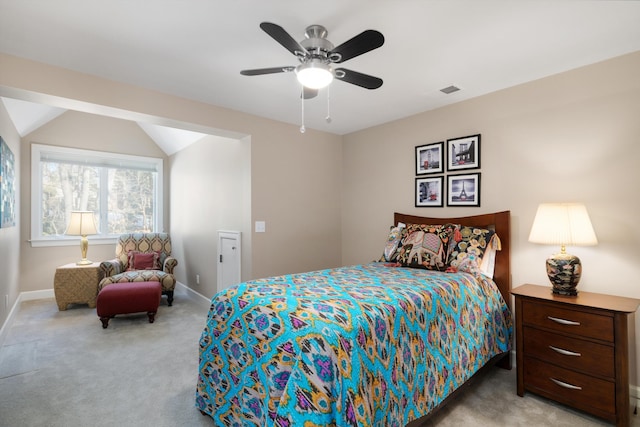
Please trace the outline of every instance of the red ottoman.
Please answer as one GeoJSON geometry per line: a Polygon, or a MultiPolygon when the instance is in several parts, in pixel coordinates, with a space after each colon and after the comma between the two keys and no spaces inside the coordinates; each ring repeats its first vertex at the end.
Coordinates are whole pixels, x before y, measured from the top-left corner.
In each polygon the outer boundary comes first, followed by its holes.
{"type": "Polygon", "coordinates": [[[147,312],[150,324],[154,322],[155,317],[160,301],[162,290],[160,282],[130,282],[126,283],[116,283],[105,286],[98,294],[96,301],[97,314],[101,321],[103,328],[107,328],[109,319],[118,314],[124,314],[142,312],[147,312]]]}

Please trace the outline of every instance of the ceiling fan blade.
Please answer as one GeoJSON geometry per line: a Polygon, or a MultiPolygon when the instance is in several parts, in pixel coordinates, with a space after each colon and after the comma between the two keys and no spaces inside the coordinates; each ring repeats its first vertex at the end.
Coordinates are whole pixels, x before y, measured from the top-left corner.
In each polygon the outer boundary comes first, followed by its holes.
{"type": "Polygon", "coordinates": [[[296,67],[288,66],[284,66],[282,67],[277,67],[257,69],[243,70],[240,71],[240,75],[251,76],[269,74],[285,72],[289,72],[293,71],[296,67]]]}
{"type": "Polygon", "coordinates": [[[383,80],[379,78],[369,75],[357,72],[343,68],[336,68],[335,71],[335,75],[337,79],[362,87],[368,89],[376,89],[383,85],[383,80]]]}
{"type": "Polygon", "coordinates": [[[280,26],[276,24],[268,22],[262,22],[260,25],[261,29],[271,36],[271,37],[288,50],[295,55],[299,57],[308,54],[307,50],[303,47],[294,39],[280,26]]]}
{"type": "Polygon", "coordinates": [[[336,47],[328,55],[336,54],[340,55],[340,59],[333,62],[340,63],[348,60],[380,47],[384,44],[384,37],[380,32],[373,30],[367,30],[336,47]]]}
{"type": "Polygon", "coordinates": [[[318,90],[316,89],[306,88],[308,87],[303,86],[303,90],[302,95],[303,99],[311,99],[317,96],[318,94],[318,90]]]}

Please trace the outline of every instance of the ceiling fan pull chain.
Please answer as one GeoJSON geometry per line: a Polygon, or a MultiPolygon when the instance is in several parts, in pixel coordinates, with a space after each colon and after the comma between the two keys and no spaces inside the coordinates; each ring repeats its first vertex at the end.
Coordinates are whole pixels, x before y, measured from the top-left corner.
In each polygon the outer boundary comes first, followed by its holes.
{"type": "Polygon", "coordinates": [[[300,95],[301,103],[301,124],[300,131],[301,133],[305,133],[306,129],[304,123],[304,88],[305,87],[301,86],[301,97],[300,95]]]}
{"type": "Polygon", "coordinates": [[[330,109],[330,86],[328,86],[327,89],[327,115],[325,119],[328,124],[330,124],[332,119],[331,120],[330,109]]]}

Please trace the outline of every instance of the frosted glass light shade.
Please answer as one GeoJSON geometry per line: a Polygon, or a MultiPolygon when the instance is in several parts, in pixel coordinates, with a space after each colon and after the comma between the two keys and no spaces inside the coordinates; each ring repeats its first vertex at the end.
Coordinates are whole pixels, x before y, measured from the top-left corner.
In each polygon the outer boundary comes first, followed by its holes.
{"type": "Polygon", "coordinates": [[[321,89],[327,86],[332,82],[334,75],[329,65],[313,60],[312,61],[299,65],[296,69],[297,80],[305,87],[313,89],[321,89]]]}

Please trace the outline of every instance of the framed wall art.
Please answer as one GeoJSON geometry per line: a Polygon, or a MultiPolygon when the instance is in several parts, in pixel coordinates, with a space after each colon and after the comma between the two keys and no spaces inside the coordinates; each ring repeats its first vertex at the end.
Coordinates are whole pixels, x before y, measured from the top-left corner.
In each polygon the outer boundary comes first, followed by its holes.
{"type": "Polygon", "coordinates": [[[456,171],[460,170],[480,168],[480,148],[481,134],[469,136],[447,140],[447,171],[456,171]]]}
{"type": "Polygon", "coordinates": [[[0,228],[10,227],[15,226],[15,209],[16,205],[15,190],[15,162],[13,153],[2,137],[0,137],[0,228]]]}
{"type": "Polygon", "coordinates": [[[420,177],[415,179],[415,207],[443,207],[443,179],[442,175],[437,177],[420,177]]]}
{"type": "Polygon", "coordinates": [[[471,173],[473,174],[457,175],[447,175],[447,206],[465,206],[480,207],[480,173],[471,173]]]}
{"type": "Polygon", "coordinates": [[[415,147],[416,175],[443,173],[444,147],[444,141],[434,143],[415,147]]]}

